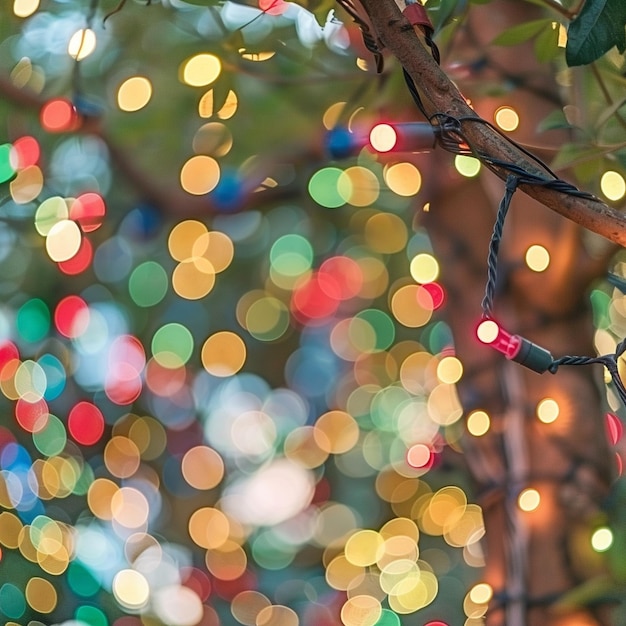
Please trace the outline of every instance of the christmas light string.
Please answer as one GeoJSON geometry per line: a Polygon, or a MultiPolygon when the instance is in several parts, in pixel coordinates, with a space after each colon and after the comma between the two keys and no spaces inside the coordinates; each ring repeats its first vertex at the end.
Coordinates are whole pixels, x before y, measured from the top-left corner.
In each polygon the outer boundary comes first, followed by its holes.
{"type": "MultiPolygon", "coordinates": [[[[503,353],[509,358],[539,373],[549,372],[555,374],[561,365],[579,365],[602,364],[607,368],[621,400],[626,406],[626,388],[619,374],[618,359],[626,350],[626,338],[617,345],[615,353],[597,357],[566,355],[556,359],[545,349],[518,335],[510,335],[498,325],[498,331],[491,341],[484,341],[503,353]]],[[[592,196],[559,179],[544,179],[524,171],[523,175],[518,172],[508,175],[502,200],[499,207],[490,242],[488,258],[488,273],[484,297],[481,305],[483,312],[483,322],[497,324],[493,319],[493,306],[498,275],[497,267],[498,255],[505,221],[513,195],[519,184],[529,184],[542,185],[560,192],[588,197],[592,196]]],[[[512,170],[520,170],[517,166],[511,168],[509,164],[497,161],[497,166],[512,170]]]]}
{"type": "MultiPolygon", "coordinates": [[[[512,198],[519,185],[541,186],[564,194],[596,200],[595,196],[559,178],[542,160],[502,133],[492,124],[478,116],[465,116],[457,118],[449,114],[439,113],[428,115],[416,85],[404,67],[403,73],[407,86],[416,105],[433,128],[437,143],[448,152],[476,157],[493,171],[502,176],[502,171],[507,173],[504,194],[498,210],[490,242],[487,263],[487,280],[482,304],[483,318],[478,330],[479,339],[504,354],[509,358],[539,373],[549,372],[555,374],[561,365],[580,365],[603,364],[609,373],[622,403],[626,406],[626,388],[619,374],[618,359],[626,350],[626,337],[617,345],[615,353],[596,357],[565,355],[555,360],[548,350],[518,335],[509,333],[493,319],[493,306],[498,275],[497,261],[505,221],[512,198]],[[488,126],[502,138],[535,162],[546,176],[535,174],[516,164],[495,158],[473,147],[462,129],[462,122],[479,123],[488,126]]],[[[415,0],[407,0],[403,13],[413,27],[420,26],[435,62],[440,63],[439,51],[432,39],[434,31],[425,7],[415,0]]],[[[339,4],[348,11],[362,31],[366,47],[376,55],[378,68],[382,58],[380,48],[373,40],[368,24],[358,15],[351,0],[338,0],[339,4]]]]}

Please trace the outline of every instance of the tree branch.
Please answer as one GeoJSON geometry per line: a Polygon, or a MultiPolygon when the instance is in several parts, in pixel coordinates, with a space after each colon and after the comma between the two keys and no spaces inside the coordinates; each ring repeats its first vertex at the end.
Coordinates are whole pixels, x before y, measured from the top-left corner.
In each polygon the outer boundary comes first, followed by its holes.
{"type": "MultiPolygon", "coordinates": [[[[404,5],[404,0],[360,0],[380,41],[399,61],[421,91],[424,106],[428,115],[443,113],[461,120],[462,131],[476,149],[492,158],[522,167],[531,174],[544,177],[545,173],[540,170],[535,162],[489,126],[461,118],[477,117],[456,87],[434,60],[424,43],[402,14],[397,5],[404,5]]],[[[537,185],[523,184],[520,189],[549,208],[589,230],[601,235],[615,243],[626,246],[626,216],[598,200],[574,196],[537,185]]],[[[495,168],[495,172],[502,180],[506,179],[507,171],[495,168]]]]}

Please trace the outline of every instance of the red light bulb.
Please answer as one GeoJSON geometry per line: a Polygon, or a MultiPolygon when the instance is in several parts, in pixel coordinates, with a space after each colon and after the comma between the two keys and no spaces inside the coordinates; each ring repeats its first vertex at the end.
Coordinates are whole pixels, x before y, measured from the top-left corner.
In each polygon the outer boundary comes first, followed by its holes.
{"type": "Polygon", "coordinates": [[[477,328],[476,335],[480,341],[492,347],[504,355],[509,359],[519,363],[532,370],[541,373],[548,371],[553,362],[553,358],[549,351],[518,335],[512,335],[491,319],[483,319],[477,328]]]}

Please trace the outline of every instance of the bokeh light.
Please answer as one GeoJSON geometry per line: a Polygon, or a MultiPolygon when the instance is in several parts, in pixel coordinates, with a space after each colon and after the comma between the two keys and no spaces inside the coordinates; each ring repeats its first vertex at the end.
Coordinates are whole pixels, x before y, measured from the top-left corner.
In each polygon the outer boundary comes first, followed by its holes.
{"type": "Polygon", "coordinates": [[[395,193],[401,196],[411,196],[415,195],[420,191],[422,184],[422,178],[419,169],[411,163],[407,162],[400,162],[392,165],[385,170],[384,175],[385,181],[389,188],[395,193]]]}
{"type": "Polygon", "coordinates": [[[381,212],[371,216],[365,224],[364,235],[367,242],[372,249],[377,252],[390,254],[398,252],[404,248],[408,239],[407,229],[402,219],[394,214],[381,212]]]}
{"type": "Polygon", "coordinates": [[[481,604],[486,604],[490,601],[493,596],[493,589],[489,584],[485,583],[478,583],[472,587],[468,594],[470,598],[474,603],[481,604]]]}
{"type": "Polygon", "coordinates": [[[42,108],[40,114],[40,119],[42,127],[49,132],[53,133],[70,131],[77,125],[78,117],[75,107],[70,101],[62,98],[57,98],[46,102],[42,108]]]}
{"type": "Polygon", "coordinates": [[[206,53],[202,53],[194,56],[185,61],[181,68],[182,72],[182,80],[187,84],[195,87],[206,86],[213,82],[219,77],[221,70],[221,63],[218,57],[214,55],[206,53]]]}
{"type": "Polygon", "coordinates": [[[167,274],[163,266],[153,261],[145,261],[135,267],[129,277],[128,286],[129,294],[136,305],[144,308],[153,306],[161,302],[166,295],[168,290],[169,283],[167,274]]]}
{"type": "Polygon", "coordinates": [[[53,261],[60,262],[67,261],[76,255],[80,248],[82,238],[78,225],[72,219],[58,221],[49,231],[46,240],[46,250],[49,256],[53,261]]]}
{"type": "Polygon", "coordinates": [[[187,451],[183,457],[182,462],[182,472],[185,479],[193,488],[205,490],[211,489],[219,484],[224,475],[224,462],[218,453],[214,450],[206,446],[197,446],[187,451]]]}
{"type": "Polygon", "coordinates": [[[481,162],[477,159],[471,156],[463,155],[456,155],[454,163],[456,169],[462,176],[470,178],[477,176],[479,174],[481,167],[481,162]]]}
{"type": "Polygon", "coordinates": [[[160,365],[169,369],[175,369],[186,363],[191,356],[194,344],[192,335],[184,325],[177,323],[171,323],[163,326],[157,330],[152,339],[152,352],[155,359],[160,365]]]}
{"type": "Polygon", "coordinates": [[[40,3],[39,0],[14,0],[13,7],[13,12],[15,16],[22,18],[28,17],[37,11],[40,3]]]}
{"type": "Polygon", "coordinates": [[[602,527],[594,531],[591,537],[591,544],[594,550],[598,552],[605,552],[612,546],[614,538],[613,533],[610,528],[602,527]]]}
{"type": "Polygon", "coordinates": [[[220,168],[218,163],[213,158],[203,155],[196,155],[186,161],[181,170],[180,177],[181,185],[186,192],[195,195],[203,195],[208,193],[216,187],[220,178],[220,168]]]}
{"type": "Polygon", "coordinates": [[[519,115],[515,109],[509,106],[503,106],[498,108],[494,114],[494,120],[498,127],[506,131],[513,131],[517,129],[519,125],[519,115]]]}
{"type": "Polygon", "coordinates": [[[141,573],[130,569],[118,571],[113,580],[112,587],[113,593],[116,599],[122,606],[132,610],[138,610],[147,604],[150,593],[150,588],[147,580],[141,573]]]}
{"type": "Polygon", "coordinates": [[[555,421],[559,417],[560,409],[558,402],[552,398],[543,398],[537,405],[536,411],[537,417],[540,421],[546,424],[549,424],[555,421]]]}
{"type": "Polygon", "coordinates": [[[52,583],[45,579],[40,577],[32,577],[25,586],[25,594],[28,604],[37,612],[43,614],[49,614],[57,607],[58,595],[56,590],[52,583]]]}
{"type": "Polygon", "coordinates": [[[359,166],[355,166],[347,169],[342,172],[337,181],[337,190],[342,199],[346,202],[354,206],[361,207],[366,207],[372,205],[379,198],[380,185],[377,177],[372,171],[364,167],[359,166]]]}
{"type": "Polygon", "coordinates": [[[103,198],[98,193],[88,192],[80,195],[71,203],[69,211],[69,217],[78,224],[82,232],[87,233],[97,230],[102,225],[106,212],[106,208],[103,198]]]}
{"type": "Polygon", "coordinates": [[[79,443],[85,445],[93,445],[100,439],[104,431],[104,419],[100,410],[94,405],[86,401],[78,402],[71,410],[68,419],[68,427],[70,435],[79,443]]]}
{"type": "Polygon", "coordinates": [[[422,284],[434,282],[438,277],[439,273],[439,265],[435,257],[428,253],[419,253],[411,260],[410,267],[410,272],[415,281],[422,284]]]}
{"type": "Polygon", "coordinates": [[[487,433],[489,430],[491,423],[490,416],[484,411],[478,410],[470,413],[467,418],[467,428],[469,433],[474,436],[479,437],[487,433]]]}
{"type": "Polygon", "coordinates": [[[220,377],[225,377],[234,375],[243,367],[246,357],[246,347],[244,342],[239,335],[229,331],[221,331],[210,336],[203,345],[201,355],[202,363],[206,371],[215,376],[220,377]]]}
{"type": "Polygon", "coordinates": [[[533,244],[526,250],[525,259],[526,265],[533,271],[538,272],[542,272],[546,270],[550,263],[550,255],[548,251],[544,246],[537,244],[533,244]]]}
{"type": "Polygon", "coordinates": [[[523,511],[530,512],[535,510],[539,507],[541,499],[539,492],[533,488],[527,488],[520,493],[518,497],[518,505],[523,511]]]}
{"type": "Polygon", "coordinates": [[[325,167],[314,174],[309,181],[308,190],[313,200],[323,207],[330,208],[337,208],[345,204],[346,200],[341,194],[338,189],[338,184],[343,172],[341,169],[334,167],[325,167]]]}
{"type": "Polygon", "coordinates": [[[141,76],[132,76],[124,81],[119,87],[117,93],[117,104],[122,111],[131,112],[137,111],[145,107],[150,101],[152,94],[152,84],[148,78],[141,76]]]}
{"type": "Polygon", "coordinates": [[[92,30],[88,28],[86,29],[80,29],[73,34],[68,43],[68,54],[74,59],[78,61],[83,60],[94,52],[97,42],[96,33],[92,30]]]}
{"type": "Polygon", "coordinates": [[[16,170],[11,161],[12,146],[9,144],[2,144],[0,147],[0,182],[5,182],[13,177],[16,170]]]}
{"type": "Polygon", "coordinates": [[[626,181],[620,173],[613,170],[607,170],[602,176],[600,182],[600,187],[603,194],[611,201],[620,201],[626,194],[626,181]]]}

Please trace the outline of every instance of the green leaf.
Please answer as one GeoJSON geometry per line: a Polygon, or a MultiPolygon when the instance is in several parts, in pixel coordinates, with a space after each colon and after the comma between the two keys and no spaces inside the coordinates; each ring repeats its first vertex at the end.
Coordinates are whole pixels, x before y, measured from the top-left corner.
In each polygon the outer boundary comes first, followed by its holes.
{"type": "Polygon", "coordinates": [[[535,55],[538,61],[543,63],[548,62],[555,58],[559,51],[558,44],[559,33],[558,24],[557,24],[555,29],[552,22],[550,25],[541,30],[535,40],[534,47],[535,55]]]}
{"type": "Polygon", "coordinates": [[[562,109],[557,109],[552,112],[539,123],[537,127],[538,132],[543,132],[551,130],[565,129],[572,128],[572,126],[567,119],[562,109]]]}
{"type": "Polygon", "coordinates": [[[496,37],[491,44],[505,46],[516,45],[527,41],[535,36],[543,30],[546,26],[551,24],[551,20],[544,18],[527,22],[511,27],[496,37]]]}
{"type": "Polygon", "coordinates": [[[566,52],[566,61],[569,66],[574,66],[588,64],[597,59],[616,45],[622,54],[626,49],[626,2],[622,0],[587,0],[584,4],[582,10],[569,25],[566,52]]]}

